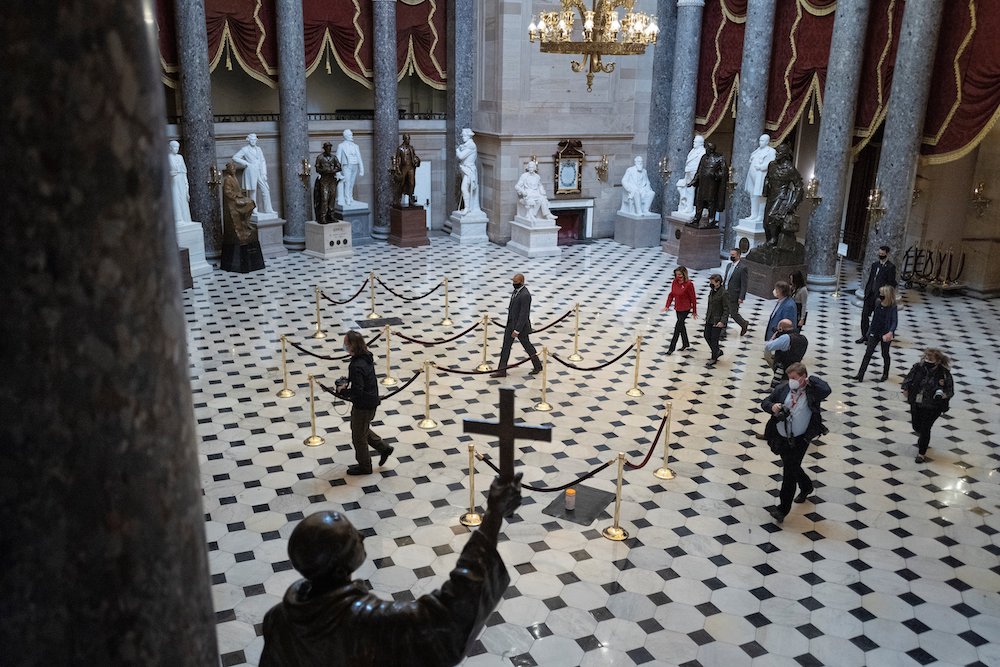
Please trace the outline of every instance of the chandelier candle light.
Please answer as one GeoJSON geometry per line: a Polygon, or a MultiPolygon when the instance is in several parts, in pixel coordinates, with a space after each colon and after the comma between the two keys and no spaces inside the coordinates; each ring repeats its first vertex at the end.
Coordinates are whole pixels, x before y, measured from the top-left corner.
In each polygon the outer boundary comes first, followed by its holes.
{"type": "Polygon", "coordinates": [[[602,56],[638,55],[644,53],[647,45],[655,42],[659,29],[653,16],[633,10],[635,0],[592,0],[592,10],[587,10],[583,0],[561,0],[561,11],[540,12],[537,20],[533,19],[528,27],[529,39],[532,43],[539,39],[541,53],[578,54],[584,56],[582,61],[570,61],[573,72],[587,71],[587,90],[591,93],[594,74],[598,72],[610,73],[614,71],[615,63],[602,63],[602,56]],[[574,25],[577,14],[582,21],[581,31],[574,31],[574,25]],[[620,16],[618,9],[624,9],[624,15],[620,16]]]}

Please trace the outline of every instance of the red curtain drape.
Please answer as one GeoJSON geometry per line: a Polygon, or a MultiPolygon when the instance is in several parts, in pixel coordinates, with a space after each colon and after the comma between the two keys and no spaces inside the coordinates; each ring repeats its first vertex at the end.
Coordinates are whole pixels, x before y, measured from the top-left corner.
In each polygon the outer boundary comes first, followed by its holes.
{"type": "Polygon", "coordinates": [[[739,83],[747,5],[747,0],[711,0],[704,6],[695,112],[696,132],[708,136],[715,130],[727,111],[734,109],[739,83]]]}
{"type": "Polygon", "coordinates": [[[856,153],[861,151],[881,124],[887,109],[894,65],[897,51],[904,4],[903,0],[872,0],[865,42],[858,46],[863,55],[855,120],[854,140],[852,150],[856,153]]]}

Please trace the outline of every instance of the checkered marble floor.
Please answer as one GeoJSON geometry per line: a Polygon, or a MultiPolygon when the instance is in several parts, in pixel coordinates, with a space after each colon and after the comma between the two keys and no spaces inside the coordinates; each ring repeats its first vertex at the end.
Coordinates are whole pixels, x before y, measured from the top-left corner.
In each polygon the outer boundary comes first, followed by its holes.
{"type": "MultiPolygon", "coordinates": [[[[553,495],[525,491],[523,505],[501,534],[500,547],[512,584],[464,664],[485,665],[1000,665],[1000,387],[998,373],[1000,302],[904,291],[889,382],[877,383],[881,361],[877,354],[865,384],[847,379],[860,365],[859,310],[844,299],[816,293],[810,299],[808,369],[830,381],[834,392],[826,404],[828,433],[805,460],[818,491],[777,527],[763,508],[775,504],[781,472],[769,450],[753,437],[765,421],[757,406],[768,386],[769,372],[761,359],[763,328],[772,303],[749,296],[742,310],[753,326],[743,339],[731,323],[720,364],[710,371],[699,321],[688,322],[693,348],[666,356],[674,314],[659,314],[676,259],[657,248],[633,250],[608,240],[564,248],[561,257],[528,261],[498,246],[462,247],[443,237],[422,248],[361,247],[347,260],[320,261],[297,254],[270,260],[262,273],[205,275],[184,296],[220,654],[224,665],[258,664],[262,617],[298,576],[287,559],[287,537],[305,514],[326,509],[342,510],[365,535],[368,559],[356,574],[385,599],[410,600],[441,585],[470,533],[457,520],[468,508],[468,443],[487,452],[491,439],[462,434],[462,418],[497,420],[498,386],[517,388],[516,416],[526,424],[553,426],[553,443],[520,442],[517,463],[527,482],[553,487],[572,480],[622,452],[634,463],[645,457],[669,400],[673,408],[670,447],[671,482],[654,478],[662,450],[642,470],[625,470],[620,524],[630,535],[623,543],[602,538],[614,506],[586,528],[542,514],[553,495]],[[542,380],[518,367],[504,380],[434,372],[429,412],[440,426],[429,431],[416,427],[424,412],[423,378],[382,404],[374,427],[397,451],[388,464],[366,477],[344,476],[353,459],[345,405],[317,395],[317,427],[327,444],[311,448],[302,444],[310,432],[308,373],[331,385],[347,364],[320,360],[289,348],[290,400],[274,396],[281,387],[280,334],[322,355],[341,355],[341,335],[369,313],[368,291],[349,305],[322,304],[329,340],[313,341],[316,285],[336,300],[350,297],[373,268],[395,290],[420,295],[448,276],[454,327],[441,327],[443,292],[409,303],[377,289],[377,312],[402,319],[401,333],[430,340],[460,331],[486,311],[505,320],[511,273],[524,271],[532,296],[536,329],[581,304],[580,367],[603,364],[642,334],[640,398],[625,395],[633,382],[634,354],[601,370],[577,371],[550,361],[547,399],[554,411],[534,412],[542,380]],[[935,425],[928,464],[914,464],[915,442],[898,384],[925,345],[940,345],[955,357],[956,394],[951,411],[935,425]]],[[[445,345],[427,348],[392,338],[392,375],[409,379],[424,360],[471,371],[482,359],[482,332],[445,345]]],[[[573,350],[571,317],[533,340],[565,359],[573,350]]],[[[585,484],[614,492],[614,465],[585,484]]],[[[712,269],[692,273],[702,305],[712,269]]],[[[493,473],[480,462],[476,472],[476,491],[486,490],[493,473]]],[[[496,362],[500,332],[491,326],[489,357],[496,362]]],[[[386,351],[381,339],[372,348],[382,374],[386,351]]],[[[857,266],[846,266],[843,282],[856,288],[857,266]]]]}

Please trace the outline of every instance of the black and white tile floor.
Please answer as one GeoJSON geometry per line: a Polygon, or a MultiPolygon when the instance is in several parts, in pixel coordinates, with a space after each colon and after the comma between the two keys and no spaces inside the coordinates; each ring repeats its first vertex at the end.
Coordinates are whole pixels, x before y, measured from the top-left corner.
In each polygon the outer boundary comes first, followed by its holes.
{"type": "MultiPolygon", "coordinates": [[[[662,482],[651,474],[662,458],[658,451],[645,469],[625,471],[621,523],[631,537],[620,544],[601,537],[608,513],[587,528],[541,514],[552,495],[526,492],[523,506],[503,531],[500,548],[513,582],[464,665],[519,665],[1000,665],[1000,367],[1000,302],[905,291],[890,381],[878,384],[879,355],[863,385],[846,379],[859,368],[858,308],[819,293],[810,300],[808,368],[834,386],[826,407],[829,432],[806,458],[818,492],[777,527],[763,508],[774,504],[780,477],[773,455],[752,436],[764,423],[757,407],[770,379],[761,359],[762,329],[772,304],[750,296],[742,311],[755,325],[744,339],[730,331],[719,366],[708,371],[699,320],[688,325],[694,348],[665,356],[675,316],[659,314],[675,259],[656,248],[635,250],[607,241],[564,248],[561,257],[528,261],[498,246],[462,247],[437,237],[428,248],[402,249],[378,245],[355,249],[352,259],[323,262],[295,254],[268,262],[267,271],[244,275],[213,272],[184,294],[219,645],[223,665],[257,664],[262,617],[298,576],[287,559],[287,537],[303,515],[323,509],[343,510],[365,535],[369,559],[356,574],[383,597],[407,601],[441,585],[469,534],[457,519],[467,508],[467,444],[462,418],[496,419],[499,379],[434,373],[430,414],[440,425],[429,432],[416,427],[424,412],[423,379],[382,404],[375,428],[395,446],[396,457],[369,477],[344,476],[353,459],[345,406],[318,395],[317,423],[326,445],[303,447],[310,430],[307,373],[332,383],[346,364],[319,360],[289,348],[289,374],[296,397],[280,400],[280,334],[326,355],[341,355],[341,334],[368,314],[368,292],[346,306],[323,305],[327,341],[313,341],[316,284],[334,298],[349,298],[372,268],[395,290],[419,295],[448,275],[454,328],[442,328],[442,293],[409,304],[378,289],[378,312],[403,319],[402,333],[431,340],[459,331],[487,311],[505,320],[511,273],[523,270],[532,293],[536,329],[580,303],[582,365],[598,366],[642,334],[641,398],[625,395],[633,380],[633,355],[600,371],[579,372],[550,362],[549,413],[533,411],[542,380],[516,368],[505,381],[517,387],[517,417],[528,424],[553,426],[553,443],[521,442],[518,464],[527,481],[552,486],[567,482],[624,451],[631,462],[643,459],[669,400],[673,406],[670,464],[677,479],[662,482]],[[953,353],[957,392],[950,411],[935,427],[929,464],[914,464],[915,442],[899,392],[900,378],[929,343],[953,353]]],[[[481,330],[451,344],[427,348],[393,339],[393,375],[408,379],[423,360],[471,370],[481,361],[481,330]]],[[[573,350],[572,317],[534,339],[564,358],[573,350]]],[[[613,492],[613,466],[586,483],[613,492]]],[[[480,463],[475,488],[486,489],[493,473],[480,463]]],[[[710,270],[693,274],[702,304],[710,270]]],[[[489,356],[495,364],[500,338],[492,327],[489,356]]],[[[382,373],[386,353],[381,340],[372,347],[382,373]]],[[[844,271],[847,285],[857,284],[856,266],[844,271]]],[[[476,447],[489,450],[491,441],[476,435],[476,447]]]]}

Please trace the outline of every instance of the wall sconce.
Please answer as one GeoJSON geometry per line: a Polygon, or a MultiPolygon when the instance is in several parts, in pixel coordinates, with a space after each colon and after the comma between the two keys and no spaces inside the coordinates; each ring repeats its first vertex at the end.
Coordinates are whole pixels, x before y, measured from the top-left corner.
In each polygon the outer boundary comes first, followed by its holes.
{"type": "Polygon", "coordinates": [[[878,232],[878,224],[884,215],[886,210],[882,203],[882,190],[877,187],[870,190],[867,207],[869,218],[875,227],[875,231],[878,232]]]}
{"type": "Polygon", "coordinates": [[[805,198],[809,200],[814,210],[821,203],[822,199],[819,193],[820,183],[818,179],[814,176],[806,183],[805,194],[805,198]]]}
{"type": "Polygon", "coordinates": [[[659,161],[658,165],[660,174],[662,179],[664,183],[669,183],[672,171],[669,167],[669,162],[668,158],[664,156],[659,161]]]}
{"type": "Polygon", "coordinates": [[[597,176],[600,181],[606,182],[608,174],[609,166],[608,156],[606,154],[602,156],[601,160],[595,167],[595,171],[597,172],[597,176]]]}
{"type": "Polygon", "coordinates": [[[211,188],[216,188],[221,185],[222,181],[222,177],[220,172],[215,164],[212,164],[210,168],[210,175],[209,179],[207,183],[211,188]]]}
{"type": "Polygon", "coordinates": [[[729,165],[727,173],[727,195],[731,198],[733,192],[736,186],[734,171],[732,165],[729,165]]]}
{"type": "Polygon", "coordinates": [[[302,181],[303,187],[307,188],[308,186],[311,175],[311,166],[307,158],[303,158],[300,163],[298,173],[299,176],[302,181]]]}
{"type": "Polygon", "coordinates": [[[915,187],[912,192],[911,197],[911,207],[915,206],[922,193],[922,189],[915,187]]]}
{"type": "Polygon", "coordinates": [[[972,198],[969,203],[976,208],[977,213],[977,217],[983,217],[986,210],[989,209],[992,203],[992,199],[985,197],[984,193],[985,187],[985,182],[980,182],[974,189],[972,198]]]}

